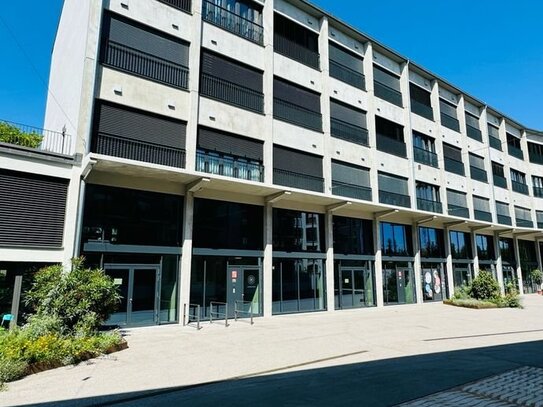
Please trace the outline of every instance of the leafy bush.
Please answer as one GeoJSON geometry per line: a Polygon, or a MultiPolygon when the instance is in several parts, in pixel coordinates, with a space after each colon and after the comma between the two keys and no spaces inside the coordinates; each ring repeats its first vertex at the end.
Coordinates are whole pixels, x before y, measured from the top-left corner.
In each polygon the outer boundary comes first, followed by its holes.
{"type": "Polygon", "coordinates": [[[32,325],[39,331],[45,329],[53,329],[62,334],[73,333],[84,336],[95,332],[116,308],[121,301],[121,297],[113,280],[100,269],[88,269],[83,267],[83,259],[73,259],[71,272],[66,272],[61,265],[50,266],[42,269],[36,273],[34,283],[25,298],[26,304],[32,308],[37,319],[32,325]]]}
{"type": "Polygon", "coordinates": [[[530,279],[532,283],[537,285],[538,287],[539,288],[543,282],[543,273],[542,271],[538,269],[533,269],[535,270],[531,270],[528,275],[529,281],[530,279]]]}
{"type": "Polygon", "coordinates": [[[41,134],[33,133],[25,133],[15,126],[9,124],[4,122],[0,122],[0,142],[8,143],[25,147],[35,148],[39,147],[42,140],[41,134]]]}
{"type": "Polygon", "coordinates": [[[472,281],[469,293],[472,298],[479,300],[491,300],[500,297],[500,289],[499,284],[494,278],[490,272],[486,271],[480,271],[476,278],[472,281]]]}
{"type": "Polygon", "coordinates": [[[464,298],[460,299],[454,298],[453,299],[444,301],[445,304],[457,306],[474,309],[483,309],[498,308],[498,306],[495,302],[478,300],[471,298],[464,298]]]}
{"type": "Polygon", "coordinates": [[[0,384],[11,381],[16,380],[24,376],[27,368],[27,363],[23,361],[3,358],[0,358],[0,384]]]}
{"type": "Polygon", "coordinates": [[[469,285],[463,285],[455,288],[453,299],[468,299],[470,298],[470,294],[471,288],[469,285]]]}

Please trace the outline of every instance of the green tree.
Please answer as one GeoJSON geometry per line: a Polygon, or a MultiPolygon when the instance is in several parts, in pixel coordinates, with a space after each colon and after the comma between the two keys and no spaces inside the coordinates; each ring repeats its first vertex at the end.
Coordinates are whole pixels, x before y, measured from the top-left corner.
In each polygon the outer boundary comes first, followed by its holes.
{"type": "Polygon", "coordinates": [[[470,296],[475,299],[480,300],[491,300],[500,297],[500,289],[499,284],[490,272],[486,271],[480,271],[476,278],[472,282],[470,288],[470,296]]]}

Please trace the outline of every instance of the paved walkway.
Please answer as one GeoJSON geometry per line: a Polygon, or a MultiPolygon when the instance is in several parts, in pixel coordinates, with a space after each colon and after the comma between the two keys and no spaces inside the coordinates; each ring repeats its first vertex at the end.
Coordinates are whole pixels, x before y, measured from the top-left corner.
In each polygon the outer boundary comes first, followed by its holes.
{"type": "Polygon", "coordinates": [[[543,368],[543,296],[532,295],[524,298],[525,309],[471,310],[437,304],[430,304],[283,316],[255,320],[255,326],[239,321],[226,328],[219,323],[205,324],[200,332],[190,327],[166,326],[126,330],[130,349],[82,364],[40,373],[10,384],[9,391],[0,394],[0,406],[38,404],[56,406],[123,405],[129,406],[170,405],[237,405],[343,405],[350,402],[368,406],[391,405],[407,402],[506,372],[525,367],[543,368]]]}

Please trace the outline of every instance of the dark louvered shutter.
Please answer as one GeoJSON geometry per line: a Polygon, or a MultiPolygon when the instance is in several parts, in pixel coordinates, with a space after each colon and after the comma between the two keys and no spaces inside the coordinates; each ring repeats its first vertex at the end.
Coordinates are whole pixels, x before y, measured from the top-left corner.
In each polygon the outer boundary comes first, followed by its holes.
{"type": "Polygon", "coordinates": [[[50,247],[62,248],[68,185],[68,180],[5,170],[0,170],[0,246],[50,247]]]}
{"type": "Polygon", "coordinates": [[[203,51],[202,55],[201,68],[203,73],[231,82],[240,86],[248,88],[260,93],[263,93],[263,73],[257,70],[241,64],[207,51],[203,51]]]}
{"type": "Polygon", "coordinates": [[[353,53],[343,48],[332,43],[331,42],[329,46],[330,60],[331,60],[336,62],[359,73],[363,73],[364,70],[363,65],[363,57],[357,56],[353,53]]]}
{"type": "Polygon", "coordinates": [[[370,187],[370,176],[369,169],[357,166],[351,164],[341,163],[336,161],[332,161],[332,177],[333,181],[335,181],[353,185],[357,185],[365,187],[370,187]]]}
{"type": "Polygon", "coordinates": [[[199,128],[198,135],[198,146],[203,149],[220,152],[226,154],[243,157],[262,162],[263,160],[263,142],[242,137],[206,128],[199,128]]]}
{"type": "Polygon", "coordinates": [[[444,143],[443,146],[443,154],[445,158],[449,158],[457,161],[462,162],[462,153],[461,149],[455,147],[444,143]]]}
{"type": "Polygon", "coordinates": [[[291,83],[274,77],[274,97],[305,108],[317,113],[321,113],[320,102],[320,96],[319,94],[295,85],[291,83]]]}
{"type": "Polygon", "coordinates": [[[278,146],[274,146],[273,157],[274,169],[276,169],[322,178],[323,174],[322,163],[322,157],[278,146]]]}
{"type": "Polygon", "coordinates": [[[367,127],[366,116],[365,112],[357,109],[335,100],[331,100],[330,103],[331,114],[331,118],[336,119],[349,124],[366,129],[367,127]]]}

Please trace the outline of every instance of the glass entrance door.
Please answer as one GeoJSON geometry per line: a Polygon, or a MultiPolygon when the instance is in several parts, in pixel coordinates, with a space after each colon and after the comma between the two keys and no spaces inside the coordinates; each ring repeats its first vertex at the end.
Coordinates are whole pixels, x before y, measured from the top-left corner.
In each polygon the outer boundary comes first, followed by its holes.
{"type": "Polygon", "coordinates": [[[422,266],[422,281],[423,299],[425,302],[438,301],[443,301],[446,297],[446,282],[443,267],[439,264],[430,265],[422,266]]]}
{"type": "Polygon", "coordinates": [[[120,265],[106,265],[104,268],[107,275],[111,276],[116,284],[119,288],[122,298],[116,312],[112,314],[106,324],[111,325],[134,326],[141,326],[158,324],[158,312],[160,301],[160,266],[150,265],[152,266],[120,265]]]}
{"type": "Polygon", "coordinates": [[[261,299],[260,288],[261,272],[261,268],[257,266],[228,266],[227,273],[227,300],[229,317],[233,317],[236,306],[238,310],[244,311],[240,316],[247,316],[252,306],[252,313],[255,315],[260,315],[261,299]]]}
{"type": "Polygon", "coordinates": [[[347,268],[341,267],[339,270],[338,286],[337,291],[339,294],[339,305],[341,309],[365,307],[370,299],[366,297],[366,288],[368,280],[371,279],[370,272],[364,268],[347,268]]]}
{"type": "Polygon", "coordinates": [[[411,304],[416,302],[414,275],[413,269],[409,267],[402,267],[398,266],[393,263],[383,264],[383,297],[385,305],[400,304],[411,304]]]}

